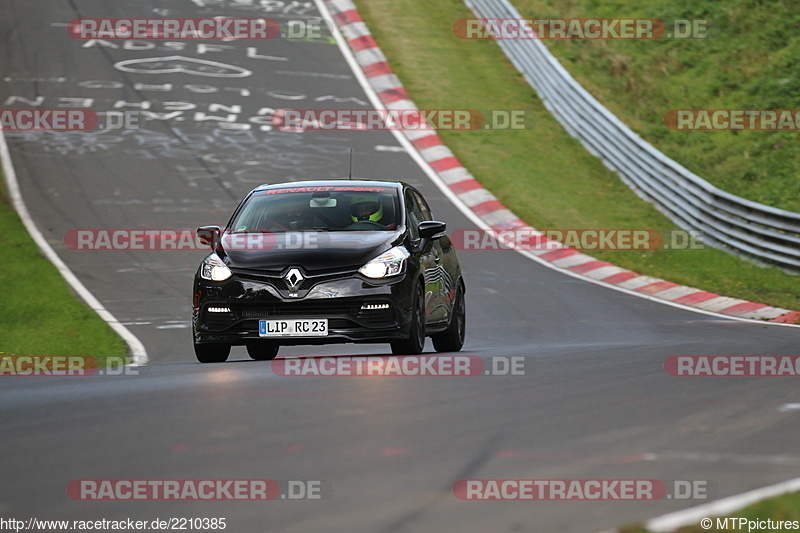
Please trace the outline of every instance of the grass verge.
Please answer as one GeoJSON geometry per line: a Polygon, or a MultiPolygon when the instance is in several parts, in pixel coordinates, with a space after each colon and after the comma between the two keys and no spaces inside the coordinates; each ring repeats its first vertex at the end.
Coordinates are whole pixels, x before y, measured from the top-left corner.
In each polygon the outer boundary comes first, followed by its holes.
{"type": "Polygon", "coordinates": [[[38,250],[8,198],[5,184],[0,174],[0,246],[4,252],[5,261],[0,273],[0,284],[3,288],[3,294],[0,300],[0,355],[29,355],[36,356],[59,355],[85,355],[94,357],[100,367],[116,364],[120,357],[126,358],[127,346],[119,336],[91,309],[77,298],[53,265],[38,250]],[[113,356],[112,364],[105,360],[113,356]]]}
{"type": "Polygon", "coordinates": [[[546,40],[546,44],[578,81],[615,114],[647,140],[697,174],[724,190],[761,203],[800,212],[800,149],[796,131],[713,131],[671,131],[663,124],[665,114],[671,109],[794,109],[800,95],[800,35],[800,12],[795,1],[711,0],[641,0],[634,2],[579,0],[512,0],[523,17],[546,18],[638,18],[689,19],[708,21],[708,38],[681,40],[559,40],[546,40]]]}
{"type": "MultiPolygon", "coordinates": [[[[713,520],[711,528],[705,529],[699,525],[680,528],[674,533],[701,533],[737,530],[742,531],[764,531],[768,528],[761,528],[747,529],[747,524],[740,528],[738,519],[745,519],[749,521],[754,521],[771,519],[773,521],[795,521],[800,522],[800,493],[792,493],[762,501],[747,507],[736,513],[719,519],[719,524],[716,517],[709,517],[713,520]],[[726,518],[737,520],[735,527],[731,522],[721,522],[726,518]]],[[[620,528],[619,533],[650,533],[642,524],[633,524],[620,528]]],[[[792,531],[798,529],[790,526],[786,528],[772,528],[771,531],[792,531]]]]}
{"type": "MultiPolygon", "coordinates": [[[[441,131],[440,136],[478,180],[519,216],[538,229],[567,229],[590,228],[617,229],[675,229],[674,225],[651,205],[641,200],[597,159],[592,156],[555,121],[535,94],[493,41],[461,40],[452,35],[455,20],[474,17],[460,0],[442,0],[432,3],[409,0],[356,0],[357,6],[393,69],[419,107],[431,109],[486,109],[523,110],[535,117],[535,127],[526,130],[488,131],[441,131]]],[[[796,310],[800,308],[800,295],[797,291],[797,278],[775,268],[763,268],[714,249],[686,251],[590,252],[595,257],[638,272],[725,295],[796,310]]]]}

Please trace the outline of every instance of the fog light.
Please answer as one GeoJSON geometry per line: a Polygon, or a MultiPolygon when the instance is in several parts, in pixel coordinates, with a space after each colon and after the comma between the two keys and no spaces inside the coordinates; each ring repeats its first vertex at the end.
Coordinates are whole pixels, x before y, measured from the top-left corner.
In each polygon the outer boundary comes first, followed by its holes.
{"type": "Polygon", "coordinates": [[[208,306],[207,311],[211,313],[230,313],[231,309],[227,307],[209,307],[208,306]]]}
{"type": "Polygon", "coordinates": [[[386,309],[390,308],[388,303],[383,303],[381,304],[364,304],[361,306],[361,310],[377,310],[386,309]]]}

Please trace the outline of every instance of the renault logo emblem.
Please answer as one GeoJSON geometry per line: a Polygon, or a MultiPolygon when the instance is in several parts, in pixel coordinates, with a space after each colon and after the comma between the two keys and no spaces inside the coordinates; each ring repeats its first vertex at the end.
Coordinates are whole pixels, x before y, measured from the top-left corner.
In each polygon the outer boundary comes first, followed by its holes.
{"type": "Polygon", "coordinates": [[[283,276],[290,290],[294,291],[298,289],[305,278],[297,268],[292,268],[283,276]]]}

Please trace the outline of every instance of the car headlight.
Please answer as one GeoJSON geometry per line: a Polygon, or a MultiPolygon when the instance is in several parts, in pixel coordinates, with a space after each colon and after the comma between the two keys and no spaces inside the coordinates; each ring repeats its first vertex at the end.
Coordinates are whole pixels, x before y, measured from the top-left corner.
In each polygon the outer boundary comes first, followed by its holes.
{"type": "Polygon", "coordinates": [[[410,255],[408,251],[402,246],[397,246],[385,252],[379,256],[373,259],[359,269],[360,273],[369,278],[378,279],[392,276],[403,273],[405,269],[405,261],[410,255]]]}
{"type": "Polygon", "coordinates": [[[200,272],[201,278],[214,281],[223,281],[231,277],[232,273],[228,267],[219,257],[216,253],[212,253],[204,259],[201,265],[200,272]]]}

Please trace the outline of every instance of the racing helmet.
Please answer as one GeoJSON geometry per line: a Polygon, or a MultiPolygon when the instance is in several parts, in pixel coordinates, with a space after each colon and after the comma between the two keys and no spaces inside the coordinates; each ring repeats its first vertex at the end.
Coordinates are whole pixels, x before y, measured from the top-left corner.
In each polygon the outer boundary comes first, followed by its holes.
{"type": "Polygon", "coordinates": [[[353,222],[367,221],[380,222],[383,217],[383,207],[379,198],[375,196],[355,196],[350,201],[351,218],[353,222]]]}

